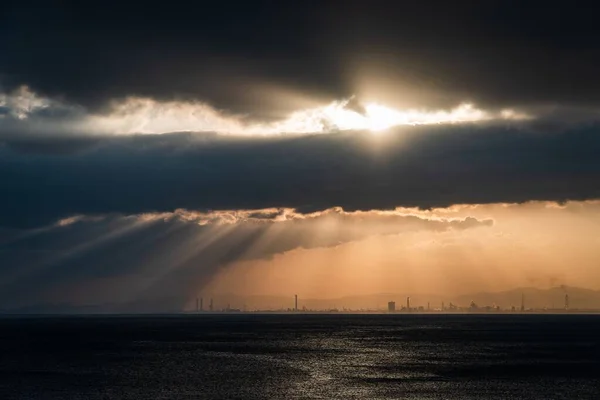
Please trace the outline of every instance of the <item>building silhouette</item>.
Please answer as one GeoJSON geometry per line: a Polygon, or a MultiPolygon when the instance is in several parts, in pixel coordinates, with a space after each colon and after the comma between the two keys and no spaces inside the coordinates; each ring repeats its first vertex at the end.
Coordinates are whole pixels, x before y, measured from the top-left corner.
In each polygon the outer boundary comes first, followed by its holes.
{"type": "Polygon", "coordinates": [[[389,301],[388,304],[388,312],[395,312],[396,310],[396,303],[393,301],[389,301]]]}

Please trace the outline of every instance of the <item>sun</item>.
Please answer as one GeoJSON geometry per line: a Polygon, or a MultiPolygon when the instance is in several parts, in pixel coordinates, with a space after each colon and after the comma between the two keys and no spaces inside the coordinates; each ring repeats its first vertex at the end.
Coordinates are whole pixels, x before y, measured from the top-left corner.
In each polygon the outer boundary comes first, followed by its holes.
{"type": "Polygon", "coordinates": [[[365,107],[365,114],[367,126],[367,129],[373,132],[377,132],[385,130],[398,125],[403,125],[407,123],[406,115],[400,112],[387,107],[375,104],[367,104],[365,107]]]}
{"type": "Polygon", "coordinates": [[[387,107],[372,103],[366,104],[361,111],[347,108],[345,103],[334,103],[325,109],[326,120],[336,127],[341,130],[367,130],[373,132],[380,132],[395,126],[409,123],[407,116],[400,112],[387,107]]]}

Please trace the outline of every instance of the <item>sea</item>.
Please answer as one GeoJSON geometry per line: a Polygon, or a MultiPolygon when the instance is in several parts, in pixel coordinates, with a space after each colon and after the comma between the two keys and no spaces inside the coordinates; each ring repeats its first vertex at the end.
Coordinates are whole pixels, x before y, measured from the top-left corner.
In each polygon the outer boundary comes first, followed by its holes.
{"type": "Polygon", "coordinates": [[[200,315],[12,317],[0,317],[0,399],[385,399],[600,399],[600,315],[466,315],[414,314],[364,315],[328,314],[207,314],[200,315]]]}

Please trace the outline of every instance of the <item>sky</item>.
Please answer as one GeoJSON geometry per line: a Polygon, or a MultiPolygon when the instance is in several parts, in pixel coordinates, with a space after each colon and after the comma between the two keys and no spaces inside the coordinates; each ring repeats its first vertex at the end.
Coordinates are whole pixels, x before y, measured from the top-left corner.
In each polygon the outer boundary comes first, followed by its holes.
{"type": "Polygon", "coordinates": [[[588,3],[487,1],[417,2],[357,1],[266,1],[152,4],[31,0],[2,2],[0,12],[0,310],[14,312],[73,312],[84,310],[107,312],[179,311],[189,309],[197,296],[224,294],[308,296],[318,298],[387,292],[450,295],[528,287],[576,286],[599,290],[600,190],[600,82],[597,78],[600,32],[588,3]]]}

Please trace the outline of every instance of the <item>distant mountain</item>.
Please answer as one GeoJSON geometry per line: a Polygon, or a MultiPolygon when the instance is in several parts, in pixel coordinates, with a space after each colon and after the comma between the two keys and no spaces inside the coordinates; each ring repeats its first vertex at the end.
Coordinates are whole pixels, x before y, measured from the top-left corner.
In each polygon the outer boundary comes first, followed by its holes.
{"type": "Polygon", "coordinates": [[[569,295],[569,308],[574,309],[600,309],[600,291],[574,287],[567,287],[564,286],[547,289],[541,289],[528,287],[499,292],[483,292],[459,296],[455,300],[457,304],[464,305],[468,305],[473,301],[479,306],[496,304],[502,308],[508,308],[514,305],[517,309],[521,307],[522,295],[524,298],[525,308],[546,308],[563,309],[565,306],[565,295],[569,295]]]}

